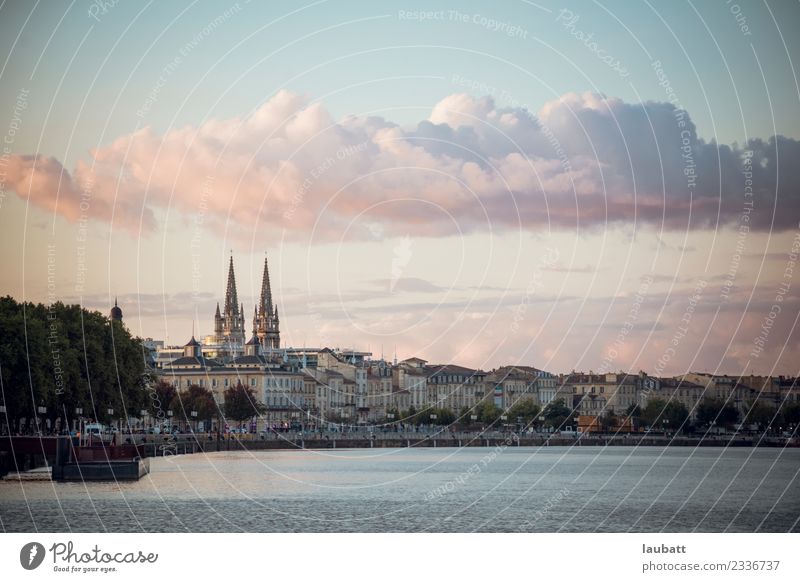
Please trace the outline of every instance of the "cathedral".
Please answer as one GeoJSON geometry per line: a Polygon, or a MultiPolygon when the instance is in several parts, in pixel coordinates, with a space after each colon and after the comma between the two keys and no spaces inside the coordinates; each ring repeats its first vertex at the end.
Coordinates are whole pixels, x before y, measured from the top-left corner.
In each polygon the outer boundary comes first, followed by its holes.
{"type": "MultiPolygon", "coordinates": [[[[218,302],[214,318],[214,343],[238,347],[245,346],[245,324],[244,307],[238,300],[234,268],[233,257],[230,257],[228,276],[225,300],[222,313],[218,302]]],[[[268,260],[265,258],[260,297],[258,303],[254,308],[253,327],[253,336],[258,340],[263,350],[280,349],[279,319],[277,306],[273,304],[268,264],[268,260]]]]}

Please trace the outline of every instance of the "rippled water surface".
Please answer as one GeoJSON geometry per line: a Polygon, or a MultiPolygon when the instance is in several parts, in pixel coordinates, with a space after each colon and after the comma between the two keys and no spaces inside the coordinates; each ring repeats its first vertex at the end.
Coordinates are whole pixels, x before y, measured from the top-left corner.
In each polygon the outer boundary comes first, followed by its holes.
{"type": "Polygon", "coordinates": [[[260,532],[485,531],[800,531],[800,449],[646,448],[556,447],[542,448],[512,447],[504,449],[375,449],[369,450],[226,452],[151,459],[151,473],[138,482],[102,483],[0,482],[0,518],[4,531],[256,531],[260,532]]]}

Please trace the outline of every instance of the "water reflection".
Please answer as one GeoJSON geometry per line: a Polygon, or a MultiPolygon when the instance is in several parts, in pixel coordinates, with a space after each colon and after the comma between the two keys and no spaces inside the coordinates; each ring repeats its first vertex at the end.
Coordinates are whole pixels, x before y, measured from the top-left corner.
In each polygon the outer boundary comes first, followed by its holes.
{"type": "Polygon", "coordinates": [[[0,516],[5,531],[279,531],[670,531],[797,531],[800,514],[800,484],[796,478],[800,465],[800,449],[645,448],[539,448],[511,447],[503,449],[410,449],[228,452],[152,459],[150,475],[137,482],[111,483],[0,482],[0,516]]]}

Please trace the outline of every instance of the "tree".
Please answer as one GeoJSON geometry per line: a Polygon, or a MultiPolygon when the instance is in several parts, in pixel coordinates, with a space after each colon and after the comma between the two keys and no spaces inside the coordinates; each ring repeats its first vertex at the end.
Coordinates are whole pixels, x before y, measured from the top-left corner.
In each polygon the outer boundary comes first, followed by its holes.
{"type": "Polygon", "coordinates": [[[189,386],[186,390],[177,392],[170,405],[170,407],[176,417],[183,420],[188,423],[192,423],[196,420],[201,421],[211,420],[217,414],[217,405],[210,390],[194,384],[189,386]],[[197,413],[196,418],[191,415],[192,411],[197,413]]]}
{"type": "Polygon", "coordinates": [[[797,426],[800,421],[800,402],[795,402],[793,403],[789,403],[784,406],[784,409],[782,414],[783,420],[786,424],[791,425],[797,426]]]}
{"type": "Polygon", "coordinates": [[[607,413],[600,417],[599,422],[602,429],[607,432],[613,431],[617,427],[618,423],[618,419],[616,415],[611,411],[607,412],[607,413]]]}
{"type": "Polygon", "coordinates": [[[541,408],[534,402],[532,398],[524,398],[515,403],[509,410],[508,413],[509,418],[515,421],[519,417],[524,424],[530,424],[535,421],[541,412],[541,408]]]}
{"type": "Polygon", "coordinates": [[[259,401],[254,391],[250,387],[243,385],[239,380],[236,385],[232,386],[225,390],[224,395],[224,412],[226,417],[235,421],[240,422],[262,414],[266,411],[266,407],[259,401]]]}
{"type": "Polygon", "coordinates": [[[674,401],[668,401],[658,398],[650,399],[642,413],[642,418],[646,423],[652,427],[658,427],[677,431],[685,427],[689,414],[688,410],[682,403],[674,401]]]}
{"type": "Polygon", "coordinates": [[[740,417],[740,414],[737,408],[731,403],[726,403],[719,412],[718,424],[729,428],[735,425],[738,421],[740,417]]]}
{"type": "Polygon", "coordinates": [[[696,406],[696,419],[698,423],[703,426],[707,426],[716,421],[718,414],[722,407],[722,402],[716,399],[705,398],[696,406]]]}
{"type": "Polygon", "coordinates": [[[430,411],[431,414],[435,414],[437,418],[433,420],[433,424],[444,426],[450,425],[456,420],[456,416],[450,409],[446,408],[437,408],[430,411]]]}
{"type": "Polygon", "coordinates": [[[416,409],[412,403],[407,410],[403,412],[401,418],[404,423],[413,425],[418,423],[418,414],[416,409]]]}
{"type": "Polygon", "coordinates": [[[476,413],[480,422],[487,424],[494,424],[502,414],[502,410],[494,404],[493,400],[485,399],[476,409],[476,413]]]}
{"type": "Polygon", "coordinates": [[[625,412],[625,417],[636,418],[640,418],[642,414],[642,410],[639,404],[634,403],[634,404],[629,405],[625,412]]]}
{"type": "Polygon", "coordinates": [[[545,425],[556,429],[563,428],[573,416],[573,410],[566,406],[563,399],[558,399],[549,403],[545,408],[542,415],[545,417],[545,425]]]}
{"type": "Polygon", "coordinates": [[[150,389],[150,401],[149,411],[151,416],[159,423],[164,423],[166,419],[168,410],[177,393],[176,389],[173,384],[159,379],[150,389]]]}
{"type": "Polygon", "coordinates": [[[739,418],[739,412],[733,404],[727,403],[721,399],[713,399],[707,398],[702,400],[699,405],[698,403],[696,416],[698,423],[707,426],[713,423],[722,426],[729,427],[735,425],[739,418]]]}
{"type": "Polygon", "coordinates": [[[629,418],[631,422],[631,426],[633,430],[638,430],[641,423],[642,409],[639,404],[634,403],[629,405],[624,414],[625,418],[629,418]]]}
{"type": "Polygon", "coordinates": [[[754,424],[758,426],[761,431],[769,427],[775,416],[775,409],[760,401],[755,401],[750,406],[746,417],[745,422],[749,424],[754,424]]]}
{"type": "Polygon", "coordinates": [[[3,388],[3,404],[6,408],[11,431],[24,430],[22,420],[30,427],[31,420],[39,417],[38,408],[46,407],[45,417],[53,427],[60,418],[62,428],[71,426],[78,407],[83,409],[82,416],[108,422],[116,418],[138,415],[140,410],[149,406],[146,387],[150,379],[146,366],[144,349],[141,340],[135,337],[119,322],[111,322],[101,313],[84,309],[78,305],[19,303],[10,297],[0,298],[0,335],[4,340],[0,345],[0,357],[3,388]],[[113,417],[106,411],[114,408],[113,417]]]}

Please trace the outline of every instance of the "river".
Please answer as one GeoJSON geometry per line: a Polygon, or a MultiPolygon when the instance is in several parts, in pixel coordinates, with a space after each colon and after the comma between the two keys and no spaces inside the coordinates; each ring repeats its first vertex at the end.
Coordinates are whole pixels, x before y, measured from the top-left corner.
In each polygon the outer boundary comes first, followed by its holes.
{"type": "Polygon", "coordinates": [[[423,448],[225,452],[151,459],[151,473],[137,482],[103,483],[0,482],[0,521],[4,532],[406,532],[659,532],[773,532],[800,531],[800,449],[757,448],[621,447],[512,447],[501,448],[423,448]]]}

